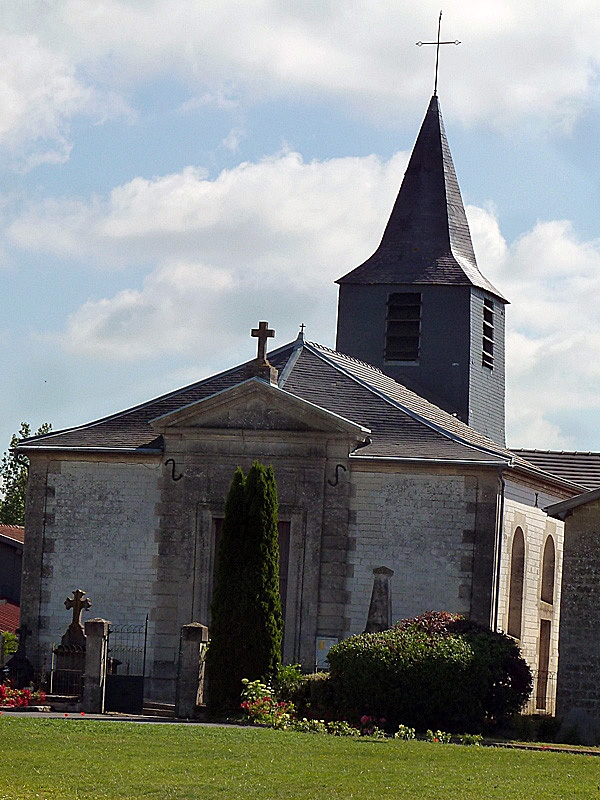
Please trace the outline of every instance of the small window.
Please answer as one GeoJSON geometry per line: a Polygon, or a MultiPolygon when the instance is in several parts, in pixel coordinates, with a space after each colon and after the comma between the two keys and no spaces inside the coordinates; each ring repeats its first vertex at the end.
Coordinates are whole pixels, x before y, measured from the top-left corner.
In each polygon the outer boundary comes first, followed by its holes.
{"type": "Polygon", "coordinates": [[[419,355],[421,319],[421,293],[395,293],[388,296],[386,333],[385,356],[385,361],[418,361],[419,355]]]}
{"type": "Polygon", "coordinates": [[[518,639],[521,639],[523,599],[525,564],[525,547],[523,531],[520,527],[517,527],[514,534],[511,553],[509,592],[508,628],[507,632],[511,636],[518,639]]]}
{"type": "Polygon", "coordinates": [[[541,600],[549,604],[553,604],[555,571],[555,546],[552,536],[547,537],[543,553],[542,567],[541,600]]]}
{"type": "Polygon", "coordinates": [[[482,365],[493,370],[494,362],[494,302],[490,299],[484,298],[483,319],[482,355],[482,365]]]}

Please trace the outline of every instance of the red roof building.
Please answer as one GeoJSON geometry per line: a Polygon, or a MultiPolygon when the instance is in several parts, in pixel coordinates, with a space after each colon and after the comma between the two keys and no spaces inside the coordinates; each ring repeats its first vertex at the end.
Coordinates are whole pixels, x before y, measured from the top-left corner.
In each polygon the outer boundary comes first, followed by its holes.
{"type": "Polygon", "coordinates": [[[4,598],[0,598],[0,631],[6,632],[15,633],[19,626],[20,614],[20,606],[4,598]]]}

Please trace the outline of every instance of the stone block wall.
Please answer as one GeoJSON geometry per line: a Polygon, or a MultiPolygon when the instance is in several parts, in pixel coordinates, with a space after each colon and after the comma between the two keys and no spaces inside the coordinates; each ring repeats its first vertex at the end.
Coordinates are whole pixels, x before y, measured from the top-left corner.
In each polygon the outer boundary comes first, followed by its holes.
{"type": "MultiPolygon", "coordinates": [[[[108,459],[95,461],[81,460],[47,461],[36,477],[44,476],[44,487],[34,475],[30,489],[28,539],[23,585],[24,593],[23,612],[38,640],[33,646],[39,658],[49,658],[51,645],[59,641],[70,621],[70,613],[64,608],[64,601],[76,587],[83,589],[92,601],[92,616],[101,616],[119,625],[141,625],[152,608],[152,591],[156,567],[157,546],[156,542],[159,462],[155,459],[142,464],[108,459]],[[44,495],[42,504],[36,496],[41,491],[44,495]]],[[[149,628],[149,644],[151,650],[153,630],[149,628]]]]}
{"type": "Polygon", "coordinates": [[[578,738],[587,744],[600,744],[600,637],[598,628],[600,591],[600,501],[597,500],[575,508],[565,522],[564,566],[563,577],[563,606],[560,624],[560,653],[558,679],[557,714],[563,721],[562,734],[568,736],[575,732],[578,738]]]}
{"type": "Polygon", "coordinates": [[[153,590],[155,630],[159,644],[154,653],[152,692],[154,697],[168,700],[173,691],[176,650],[181,626],[194,620],[210,626],[210,603],[215,563],[215,520],[223,517],[225,500],[236,468],[240,465],[246,473],[254,459],[273,466],[277,484],[280,519],[290,523],[290,533],[284,649],[284,658],[288,663],[301,662],[306,669],[314,669],[316,635],[341,637],[344,631],[345,591],[349,482],[343,476],[334,488],[327,481],[335,476],[335,463],[347,464],[349,445],[345,438],[316,436],[311,433],[188,430],[179,438],[166,438],[167,455],[175,459],[181,479],[173,482],[169,469],[164,471],[161,486],[158,570],[153,590]]]}
{"type": "MultiPolygon", "coordinates": [[[[521,632],[519,643],[524,656],[534,672],[540,667],[540,644],[542,619],[550,623],[550,646],[548,668],[549,675],[547,708],[542,710],[553,711],[558,661],[559,627],[561,608],[561,587],[564,529],[563,523],[548,517],[542,508],[527,504],[521,500],[535,501],[535,492],[526,485],[507,482],[504,511],[500,579],[498,626],[503,632],[509,632],[509,612],[513,542],[518,527],[522,530],[524,539],[524,567],[522,597],[521,632]],[[544,549],[549,535],[554,543],[554,584],[553,603],[542,601],[542,578],[544,549]]],[[[542,492],[537,489],[538,501],[542,492]]],[[[551,496],[544,494],[544,502],[551,496]]]]}
{"type": "Polygon", "coordinates": [[[493,544],[495,531],[496,475],[484,476],[459,474],[450,470],[434,472],[415,469],[379,472],[353,462],[350,537],[347,585],[349,597],[347,634],[359,633],[365,629],[373,585],[373,569],[384,566],[395,572],[390,579],[392,622],[431,610],[446,610],[488,620],[492,581],[493,544]]]}

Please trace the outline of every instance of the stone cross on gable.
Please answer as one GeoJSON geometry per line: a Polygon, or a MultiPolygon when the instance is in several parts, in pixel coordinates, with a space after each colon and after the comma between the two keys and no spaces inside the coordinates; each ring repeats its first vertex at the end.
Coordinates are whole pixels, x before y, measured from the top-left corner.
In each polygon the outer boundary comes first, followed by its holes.
{"type": "Polygon", "coordinates": [[[267,339],[275,337],[275,332],[273,329],[269,329],[267,321],[259,321],[259,327],[251,330],[251,336],[258,339],[258,345],[257,362],[261,365],[268,365],[268,362],[266,358],[266,347],[267,339]]]}
{"type": "Polygon", "coordinates": [[[64,604],[67,610],[73,609],[72,626],[77,626],[81,627],[81,614],[83,610],[88,610],[91,606],[91,601],[85,597],[85,592],[81,590],[77,589],[73,591],[73,597],[65,600],[64,604]]]}

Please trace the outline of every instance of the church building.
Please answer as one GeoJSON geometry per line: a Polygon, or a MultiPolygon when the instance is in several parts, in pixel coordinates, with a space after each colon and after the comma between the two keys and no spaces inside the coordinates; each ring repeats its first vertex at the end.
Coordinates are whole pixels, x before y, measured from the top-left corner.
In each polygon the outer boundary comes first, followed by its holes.
{"type": "Polygon", "coordinates": [[[430,610],[457,612],[516,638],[536,675],[537,710],[550,710],[553,689],[547,676],[557,670],[564,523],[541,509],[577,495],[585,488],[566,476],[559,477],[506,448],[504,428],[506,298],[479,272],[437,97],[433,95],[380,245],[369,259],[340,278],[336,350],[305,340],[305,335],[265,352],[273,333],[263,321],[252,333],[258,340],[258,357],[197,383],[88,424],[26,440],[18,449],[30,459],[21,619],[32,630],[27,655],[39,665],[65,628],[64,599],[77,587],[88,592],[95,614],[118,624],[141,624],[149,614],[146,696],[172,703],[181,625],[194,621],[208,624],[217,545],[226,495],[237,465],[246,470],[255,458],[274,467],[280,503],[281,590],[285,617],[284,660],[311,670],[324,663],[328,646],[342,638],[430,610]]]}

